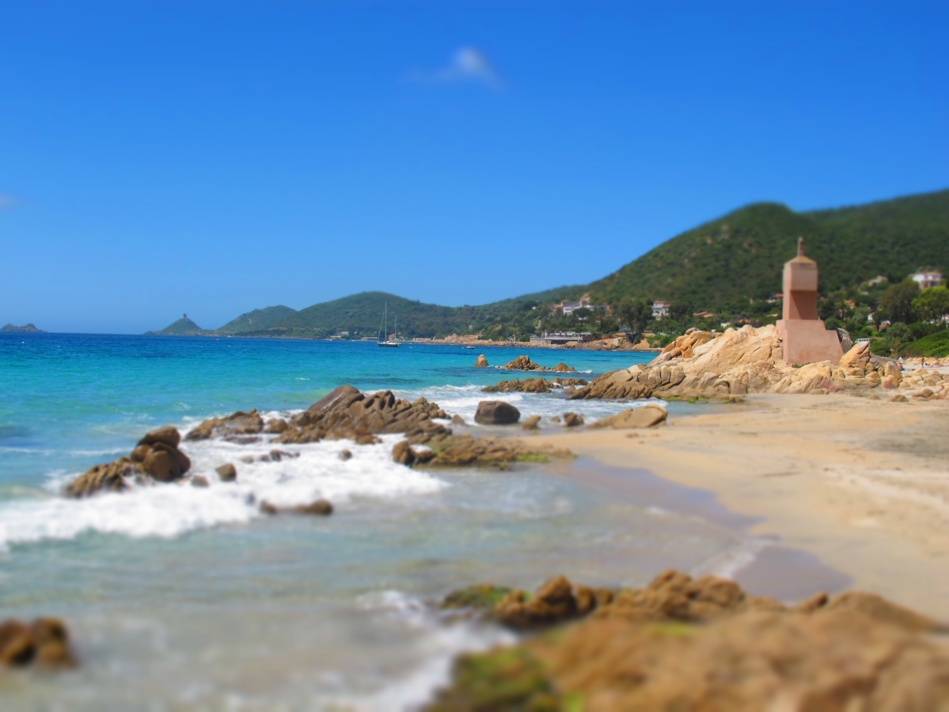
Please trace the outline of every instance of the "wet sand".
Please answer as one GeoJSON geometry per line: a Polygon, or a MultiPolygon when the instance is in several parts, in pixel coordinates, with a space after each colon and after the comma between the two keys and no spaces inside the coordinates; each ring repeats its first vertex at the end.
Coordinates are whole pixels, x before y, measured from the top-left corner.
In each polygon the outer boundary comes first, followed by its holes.
{"type": "Polygon", "coordinates": [[[619,468],[645,468],[668,480],[713,492],[720,503],[732,511],[755,519],[749,530],[760,537],[775,537],[783,548],[736,574],[751,589],[796,582],[798,590],[812,589],[813,567],[801,564],[801,551],[850,579],[852,587],[874,592],[949,621],[949,402],[894,403],[840,395],[763,395],[707,414],[671,417],[668,423],[648,431],[582,430],[533,437],[619,468]]]}

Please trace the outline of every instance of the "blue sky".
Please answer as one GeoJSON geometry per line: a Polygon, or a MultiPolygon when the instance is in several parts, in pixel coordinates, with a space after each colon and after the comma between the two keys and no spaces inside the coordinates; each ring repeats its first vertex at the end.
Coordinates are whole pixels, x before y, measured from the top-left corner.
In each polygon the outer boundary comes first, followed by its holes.
{"type": "Polygon", "coordinates": [[[442,304],[478,303],[603,276],[676,233],[749,202],[774,199],[803,210],[949,187],[949,3],[794,2],[782,3],[413,2],[8,2],[0,4],[0,322],[32,321],[49,330],[136,332],[165,325],[184,311],[211,328],[250,308],[282,303],[297,308],[362,290],[381,289],[442,304]]]}

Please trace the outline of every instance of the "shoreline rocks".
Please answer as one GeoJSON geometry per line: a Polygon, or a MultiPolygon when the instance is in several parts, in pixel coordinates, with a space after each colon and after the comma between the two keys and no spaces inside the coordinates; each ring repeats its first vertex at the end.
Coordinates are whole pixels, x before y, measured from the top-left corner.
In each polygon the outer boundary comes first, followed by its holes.
{"type": "Polygon", "coordinates": [[[929,387],[933,397],[949,398],[949,376],[933,371],[903,371],[896,361],[871,356],[867,342],[855,344],[836,364],[825,361],[793,367],[783,361],[781,340],[775,326],[756,327],[746,326],[720,333],[690,330],[670,344],[650,363],[608,373],[570,394],[569,398],[640,399],[654,397],[673,399],[705,398],[730,400],[751,393],[824,393],[841,392],[868,393],[879,387],[917,392],[929,387]]]}
{"type": "Polygon", "coordinates": [[[520,417],[520,411],[514,406],[504,401],[493,400],[479,402],[474,418],[477,423],[484,425],[509,425],[517,423],[520,417]]]}
{"type": "Polygon", "coordinates": [[[640,407],[627,409],[617,414],[596,421],[591,427],[598,428],[608,427],[614,429],[633,429],[653,427],[667,420],[668,412],[666,408],[659,404],[648,404],[640,407]]]}
{"type": "Polygon", "coordinates": [[[535,371],[558,372],[564,373],[575,372],[573,367],[563,362],[558,363],[556,366],[549,368],[535,362],[527,355],[520,355],[502,367],[504,370],[527,371],[535,371]]]}
{"type": "Polygon", "coordinates": [[[69,483],[64,490],[67,496],[79,498],[89,496],[104,491],[121,492],[128,488],[130,481],[141,484],[156,482],[166,483],[181,479],[191,467],[190,459],[178,447],[181,439],[178,430],[169,426],[150,431],[137,444],[129,456],[122,457],[112,462],[95,466],[69,483]]]}
{"type": "Polygon", "coordinates": [[[483,584],[449,595],[441,605],[448,610],[467,610],[512,629],[532,633],[515,644],[457,657],[450,682],[425,709],[435,711],[487,709],[573,709],[580,701],[587,712],[623,709],[678,710],[682,709],[737,710],[777,709],[778,702],[792,710],[816,709],[844,712],[855,709],[931,710],[949,705],[949,651],[928,635],[946,631],[946,626],[871,594],[851,592],[833,597],[821,593],[794,607],[769,598],[750,596],[732,581],[711,576],[696,579],[677,571],[666,571],[645,587],[614,590],[579,587],[562,576],[549,580],[532,595],[483,584]]]}
{"type": "Polygon", "coordinates": [[[516,379],[501,381],[495,384],[484,387],[482,391],[490,393],[499,392],[515,392],[546,393],[559,388],[564,388],[588,384],[587,379],[573,378],[561,378],[547,379],[540,377],[525,379],[516,379]]]}
{"type": "MultiPolygon", "coordinates": [[[[257,409],[248,412],[238,411],[226,416],[207,419],[191,430],[186,434],[185,439],[190,441],[214,438],[219,438],[241,442],[243,437],[260,434],[264,429],[264,422],[257,409]]],[[[276,422],[270,421],[270,427],[281,427],[276,422]]]]}
{"type": "Polygon", "coordinates": [[[0,667],[23,667],[34,665],[49,668],[65,668],[74,667],[77,662],[70,643],[68,630],[61,620],[54,618],[39,618],[29,623],[14,619],[8,619],[0,622],[0,667]]]}

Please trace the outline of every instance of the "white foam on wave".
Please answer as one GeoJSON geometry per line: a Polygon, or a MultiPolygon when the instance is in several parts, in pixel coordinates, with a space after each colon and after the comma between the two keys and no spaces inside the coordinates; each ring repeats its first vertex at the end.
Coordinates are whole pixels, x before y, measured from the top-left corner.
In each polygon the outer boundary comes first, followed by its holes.
{"type": "Polygon", "coordinates": [[[772,539],[759,537],[744,538],[736,545],[707,561],[699,567],[697,573],[706,573],[726,578],[734,578],[740,572],[755,562],[761,553],[775,543],[772,539]]]}
{"type": "Polygon", "coordinates": [[[617,413],[630,408],[639,407],[648,403],[666,404],[662,400],[622,401],[596,400],[568,400],[560,389],[545,394],[516,392],[508,393],[485,393],[482,385],[471,384],[463,386],[441,386],[425,388],[415,391],[401,391],[397,394],[401,397],[412,399],[422,396],[436,403],[451,415],[460,415],[470,424],[475,426],[474,417],[479,402],[486,400],[501,400],[512,404],[521,412],[522,418],[537,414],[544,418],[559,416],[568,411],[580,413],[588,422],[617,413]]]}
{"type": "Polygon", "coordinates": [[[58,495],[64,484],[77,474],[56,473],[47,481],[48,498],[10,499],[0,503],[0,551],[14,545],[46,540],[68,540],[89,532],[120,534],[135,538],[146,537],[171,538],[193,530],[228,524],[243,524],[259,516],[258,504],[264,499],[278,506],[294,506],[325,497],[338,506],[359,497],[384,498],[425,495],[441,490],[448,484],[429,474],[412,470],[391,461],[391,446],[402,436],[386,436],[379,445],[357,445],[349,441],[330,441],[301,445],[273,445],[267,438],[256,444],[242,445],[214,440],[185,443],[182,447],[192,460],[191,475],[204,475],[211,484],[206,488],[193,487],[187,482],[135,487],[128,493],[106,493],[83,499],[68,499],[58,495]],[[237,483],[222,483],[214,469],[229,461],[239,469],[237,483]],[[275,448],[298,456],[267,462],[258,460],[275,448]],[[345,448],[352,452],[352,458],[343,462],[338,455],[345,448]],[[241,462],[242,456],[255,458],[253,463],[241,462]]]}
{"type": "Polygon", "coordinates": [[[367,712],[387,712],[391,710],[416,710],[429,701],[436,690],[446,685],[450,680],[453,661],[459,654],[486,650],[495,646],[512,644],[517,640],[513,634],[499,627],[463,621],[447,622],[432,612],[431,607],[422,600],[398,591],[388,590],[362,595],[357,600],[357,605],[367,610],[387,611],[396,616],[422,636],[413,636],[420,662],[413,670],[373,694],[338,701],[367,712]]]}

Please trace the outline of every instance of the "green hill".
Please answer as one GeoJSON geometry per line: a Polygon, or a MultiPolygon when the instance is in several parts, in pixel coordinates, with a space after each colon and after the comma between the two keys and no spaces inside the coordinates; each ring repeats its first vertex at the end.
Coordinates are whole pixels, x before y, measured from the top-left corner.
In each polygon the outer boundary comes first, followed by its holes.
{"type": "Polygon", "coordinates": [[[242,314],[215,331],[222,334],[237,334],[262,333],[277,326],[297,314],[296,310],[286,306],[280,305],[255,310],[242,314]]]}
{"type": "Polygon", "coordinates": [[[796,239],[804,236],[807,254],[817,260],[821,269],[821,287],[824,292],[858,284],[881,274],[896,282],[922,265],[949,266],[949,191],[934,193],[833,210],[797,213],[783,205],[767,203],[750,205],[673,238],[589,287],[595,297],[610,304],[626,297],[670,300],[713,311],[732,308],[750,298],[763,299],[781,290],[781,265],[794,254],[796,239]]]}
{"type": "MultiPolygon", "coordinates": [[[[381,292],[363,292],[298,310],[280,305],[247,312],[212,333],[255,336],[327,337],[345,330],[353,337],[375,336],[381,327],[383,307],[387,302],[391,328],[396,319],[400,336],[442,336],[453,333],[481,333],[490,337],[524,336],[548,328],[574,328],[579,325],[552,316],[551,304],[590,292],[595,303],[615,306],[630,300],[665,299],[680,307],[680,313],[704,309],[723,315],[741,315],[753,307],[761,319],[774,310],[765,300],[781,290],[781,265],[795,253],[797,237],[805,238],[807,253],[820,263],[823,294],[857,285],[881,275],[896,283],[921,266],[945,269],[949,264],[949,190],[943,191],[836,209],[798,212],[778,203],[760,203],[747,206],[670,239],[606,277],[587,285],[567,286],[478,306],[448,307],[424,303],[381,292]]],[[[185,318],[157,333],[174,334],[209,333],[185,318]]]]}
{"type": "Polygon", "coordinates": [[[156,331],[147,332],[147,335],[176,336],[187,336],[212,335],[214,332],[202,328],[184,314],[183,316],[163,329],[156,331]]]}

